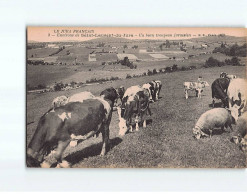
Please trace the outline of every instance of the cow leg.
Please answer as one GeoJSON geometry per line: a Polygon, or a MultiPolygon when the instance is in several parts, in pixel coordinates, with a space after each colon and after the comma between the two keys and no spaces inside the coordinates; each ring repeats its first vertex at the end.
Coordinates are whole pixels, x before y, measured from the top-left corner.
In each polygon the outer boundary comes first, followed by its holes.
{"type": "Polygon", "coordinates": [[[147,110],[150,116],[152,115],[150,108],[148,106],[147,110]]]}
{"type": "Polygon", "coordinates": [[[213,98],[212,102],[212,106],[214,109],[215,103],[215,98],[213,98]]]}
{"type": "Polygon", "coordinates": [[[139,123],[139,118],[137,114],[135,120],[136,127],[136,131],[139,131],[139,126],[138,121],[139,123]]]}
{"type": "Polygon", "coordinates": [[[103,126],[102,134],[102,138],[103,144],[100,156],[104,156],[106,154],[107,150],[108,143],[109,139],[109,125],[105,124],[103,126]]]}
{"type": "Polygon", "coordinates": [[[213,130],[209,129],[209,133],[211,134],[209,136],[211,139],[212,135],[212,131],[213,130]]]}
{"type": "Polygon", "coordinates": [[[143,124],[143,128],[146,128],[146,120],[144,118],[143,124]]]}
{"type": "Polygon", "coordinates": [[[188,99],[188,90],[185,90],[185,98],[188,99]]]}
{"type": "Polygon", "coordinates": [[[54,155],[54,158],[58,161],[56,162],[60,162],[57,166],[56,168],[69,168],[70,166],[70,165],[67,161],[63,160],[62,159],[62,155],[67,146],[69,145],[70,141],[71,140],[66,140],[64,141],[60,141],[58,142],[58,146],[56,151],[54,155]]]}

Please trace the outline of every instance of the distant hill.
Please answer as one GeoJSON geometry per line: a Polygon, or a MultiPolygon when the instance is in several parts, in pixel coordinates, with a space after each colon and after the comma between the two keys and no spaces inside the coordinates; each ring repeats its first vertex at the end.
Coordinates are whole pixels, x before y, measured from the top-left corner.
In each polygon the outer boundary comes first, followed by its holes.
{"type": "Polygon", "coordinates": [[[100,37],[102,38],[98,38],[85,41],[84,42],[100,43],[101,42],[113,43],[128,42],[133,42],[133,40],[124,38],[107,37],[106,37],[100,37]]]}
{"type": "Polygon", "coordinates": [[[219,42],[229,42],[227,43],[231,42],[233,43],[238,42],[236,43],[241,42],[246,42],[246,37],[239,37],[224,35],[226,36],[209,36],[197,38],[193,38],[189,39],[190,41],[195,42],[195,41],[200,42],[210,43],[219,42]]]}

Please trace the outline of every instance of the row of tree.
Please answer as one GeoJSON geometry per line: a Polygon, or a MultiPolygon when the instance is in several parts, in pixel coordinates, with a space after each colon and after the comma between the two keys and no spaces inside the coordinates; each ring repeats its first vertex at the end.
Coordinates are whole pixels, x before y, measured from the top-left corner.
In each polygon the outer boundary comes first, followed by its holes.
{"type": "Polygon", "coordinates": [[[241,66],[240,59],[235,56],[230,59],[226,59],[225,61],[220,61],[212,57],[211,57],[207,60],[206,61],[204,65],[205,68],[212,67],[217,67],[217,66],[219,67],[227,65],[237,66],[241,66]]]}
{"type": "Polygon", "coordinates": [[[213,53],[221,53],[225,54],[229,56],[233,56],[246,57],[247,49],[246,43],[241,46],[240,46],[237,44],[232,45],[231,47],[227,47],[227,45],[223,43],[222,43],[220,47],[216,47],[213,51],[213,53]]]}

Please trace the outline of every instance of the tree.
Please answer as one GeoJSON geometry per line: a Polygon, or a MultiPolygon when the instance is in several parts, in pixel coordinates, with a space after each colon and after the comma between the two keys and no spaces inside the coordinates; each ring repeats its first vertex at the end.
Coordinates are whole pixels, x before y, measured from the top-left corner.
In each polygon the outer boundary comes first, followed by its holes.
{"type": "Polygon", "coordinates": [[[240,64],[240,59],[235,56],[233,58],[232,56],[231,62],[233,66],[239,66],[240,64]]]}

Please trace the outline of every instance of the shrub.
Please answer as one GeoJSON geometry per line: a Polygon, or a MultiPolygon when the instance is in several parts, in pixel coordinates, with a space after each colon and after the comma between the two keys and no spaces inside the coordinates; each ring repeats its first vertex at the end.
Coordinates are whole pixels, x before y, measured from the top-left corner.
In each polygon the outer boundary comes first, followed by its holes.
{"type": "Polygon", "coordinates": [[[177,71],[178,69],[177,65],[175,63],[172,67],[172,71],[177,71]]]}
{"type": "Polygon", "coordinates": [[[157,70],[155,69],[153,69],[153,74],[157,74],[157,70]]]}
{"type": "Polygon", "coordinates": [[[186,67],[182,66],[181,69],[181,71],[186,71],[188,69],[186,67]]]}
{"type": "Polygon", "coordinates": [[[153,73],[152,71],[148,69],[147,75],[149,76],[154,74],[153,73]]]}
{"type": "Polygon", "coordinates": [[[165,72],[166,72],[170,73],[171,71],[171,67],[167,67],[165,68],[165,72]]]}
{"type": "Polygon", "coordinates": [[[127,74],[126,77],[126,79],[132,78],[131,75],[127,74]]]}

